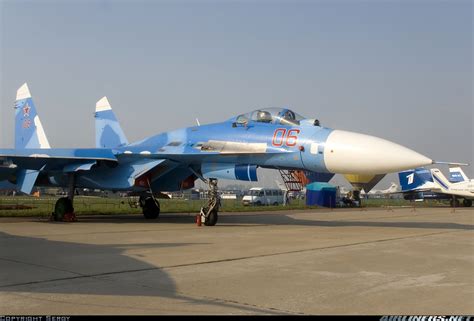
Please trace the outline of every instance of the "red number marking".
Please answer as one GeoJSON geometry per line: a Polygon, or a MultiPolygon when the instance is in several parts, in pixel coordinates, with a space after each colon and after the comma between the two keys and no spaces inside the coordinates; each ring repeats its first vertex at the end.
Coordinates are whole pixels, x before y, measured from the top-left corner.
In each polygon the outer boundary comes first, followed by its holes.
{"type": "Polygon", "coordinates": [[[297,136],[300,132],[300,130],[298,129],[290,129],[287,134],[286,145],[290,147],[293,146],[295,146],[297,144],[298,136],[297,136]],[[293,133],[295,134],[292,134],[293,133]]]}
{"type": "Polygon", "coordinates": [[[277,146],[282,146],[283,144],[284,138],[286,134],[286,129],[282,128],[280,128],[275,130],[272,141],[272,145],[277,146]],[[279,134],[280,132],[281,134],[281,135],[279,134]]]}
{"type": "Polygon", "coordinates": [[[279,147],[284,145],[282,144],[284,144],[289,147],[295,146],[297,144],[298,136],[299,132],[300,134],[300,129],[291,129],[287,131],[285,128],[279,128],[275,130],[272,141],[272,145],[279,147]]]}

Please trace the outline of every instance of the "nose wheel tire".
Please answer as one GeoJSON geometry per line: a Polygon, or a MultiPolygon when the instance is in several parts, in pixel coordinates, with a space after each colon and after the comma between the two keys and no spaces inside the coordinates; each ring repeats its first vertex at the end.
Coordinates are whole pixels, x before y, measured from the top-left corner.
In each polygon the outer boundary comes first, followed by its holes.
{"type": "Polygon", "coordinates": [[[205,220],[204,225],[207,226],[215,226],[218,220],[218,213],[217,209],[213,209],[215,210],[211,210],[205,220]]]}
{"type": "Polygon", "coordinates": [[[472,200],[466,199],[463,200],[463,205],[466,207],[471,207],[472,205],[472,200]]]}
{"type": "Polygon", "coordinates": [[[160,207],[159,202],[152,197],[148,197],[139,203],[143,204],[142,205],[142,211],[146,219],[157,219],[160,213],[160,207]]]}

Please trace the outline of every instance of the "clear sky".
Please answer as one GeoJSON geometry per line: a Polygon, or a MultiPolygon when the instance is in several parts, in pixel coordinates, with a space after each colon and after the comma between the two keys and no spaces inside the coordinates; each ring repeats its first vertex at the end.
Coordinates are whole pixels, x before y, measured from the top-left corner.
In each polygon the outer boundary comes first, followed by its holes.
{"type": "MultiPolygon", "coordinates": [[[[262,106],[289,106],[300,114],[319,118],[324,126],[367,133],[397,142],[437,160],[473,163],[473,1],[127,1],[0,1],[1,14],[0,53],[1,69],[0,90],[1,116],[0,147],[13,147],[13,106],[16,90],[23,82],[28,82],[52,147],[90,147],[94,145],[94,129],[93,114],[96,101],[106,94],[130,141],[171,129],[193,125],[198,117],[201,123],[216,122],[262,106]]],[[[467,168],[468,175],[474,176],[473,166],[467,168]]]]}

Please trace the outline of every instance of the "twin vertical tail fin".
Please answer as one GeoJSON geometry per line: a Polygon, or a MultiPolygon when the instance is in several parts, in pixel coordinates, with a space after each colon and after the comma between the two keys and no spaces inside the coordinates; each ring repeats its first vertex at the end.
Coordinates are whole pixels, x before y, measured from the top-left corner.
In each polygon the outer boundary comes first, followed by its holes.
{"type": "Polygon", "coordinates": [[[96,138],[96,148],[114,148],[123,146],[128,144],[128,141],[121,127],[119,122],[112,109],[108,101],[107,97],[103,96],[96,104],[95,118],[96,138]]]}
{"type": "MultiPolygon", "coordinates": [[[[50,145],[45,133],[27,84],[25,83],[18,89],[15,104],[15,141],[14,143],[15,149],[49,149],[50,145]]],[[[19,169],[16,173],[16,185],[18,190],[29,195],[32,191],[38,176],[41,170],[19,169]]]]}
{"type": "Polygon", "coordinates": [[[46,136],[28,87],[26,83],[18,89],[15,104],[15,149],[38,148],[50,148],[50,145],[46,136]]]}

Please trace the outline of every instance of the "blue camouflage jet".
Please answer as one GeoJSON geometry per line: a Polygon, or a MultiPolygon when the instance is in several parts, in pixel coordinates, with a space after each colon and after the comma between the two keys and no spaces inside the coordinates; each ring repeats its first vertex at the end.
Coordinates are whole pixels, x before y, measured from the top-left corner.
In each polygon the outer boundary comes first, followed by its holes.
{"type": "Polygon", "coordinates": [[[51,148],[46,136],[26,82],[18,89],[15,106],[15,149],[0,149],[0,180],[16,187],[19,191],[30,194],[34,186],[49,186],[64,187],[68,189],[68,197],[60,198],[56,203],[54,217],[59,220],[67,213],[73,212],[73,197],[76,188],[83,188],[133,192],[140,196],[140,202],[145,218],[156,219],[161,211],[157,197],[160,191],[174,191],[192,188],[197,178],[209,183],[211,196],[208,205],[201,210],[202,220],[205,225],[215,225],[218,219],[219,202],[217,188],[217,179],[230,179],[246,181],[257,181],[257,168],[304,170],[315,173],[373,175],[385,174],[431,164],[432,160],[412,150],[392,142],[369,135],[323,127],[317,119],[304,117],[287,108],[263,108],[231,118],[223,122],[189,127],[158,134],[133,143],[129,143],[106,97],[97,101],[95,114],[96,130],[96,148],[67,149],[51,148]]]}

